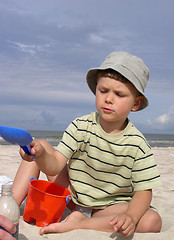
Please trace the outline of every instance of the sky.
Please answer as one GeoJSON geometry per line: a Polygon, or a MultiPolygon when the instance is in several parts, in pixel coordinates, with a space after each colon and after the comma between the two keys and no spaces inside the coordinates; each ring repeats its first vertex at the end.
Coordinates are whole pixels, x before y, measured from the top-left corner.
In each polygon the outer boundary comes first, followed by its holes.
{"type": "Polygon", "coordinates": [[[89,69],[97,67],[102,63],[107,55],[114,51],[124,51],[142,58],[150,71],[150,78],[145,93],[149,100],[150,104],[147,108],[141,111],[131,113],[129,118],[142,133],[169,133],[174,134],[174,29],[174,0],[168,0],[61,0],[0,0],[0,125],[22,128],[29,130],[65,130],[69,123],[77,117],[96,111],[95,104],[95,98],[86,83],[86,74],[89,69]]]}

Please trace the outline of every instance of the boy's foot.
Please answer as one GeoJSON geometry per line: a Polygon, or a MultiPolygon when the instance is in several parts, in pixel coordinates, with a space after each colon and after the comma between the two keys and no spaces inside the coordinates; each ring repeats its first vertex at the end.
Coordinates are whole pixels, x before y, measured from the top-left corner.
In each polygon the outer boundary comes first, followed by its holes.
{"type": "Polygon", "coordinates": [[[81,212],[75,211],[69,215],[66,220],[61,222],[55,223],[53,223],[47,226],[41,228],[40,231],[40,235],[42,235],[46,233],[58,233],[67,232],[76,229],[80,228],[80,224],[82,220],[86,218],[81,212]]]}

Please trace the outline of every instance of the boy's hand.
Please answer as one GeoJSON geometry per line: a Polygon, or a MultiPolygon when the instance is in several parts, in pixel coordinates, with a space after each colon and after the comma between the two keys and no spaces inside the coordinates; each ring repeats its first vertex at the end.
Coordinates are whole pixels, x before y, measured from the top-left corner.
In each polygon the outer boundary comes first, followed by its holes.
{"type": "Polygon", "coordinates": [[[135,232],[135,224],[131,216],[125,213],[125,214],[118,215],[113,218],[110,222],[111,223],[109,223],[112,227],[113,225],[114,231],[118,232],[118,231],[122,233],[123,235],[127,237],[131,235],[135,232]]]}
{"type": "MultiPolygon", "coordinates": [[[[38,139],[38,141],[35,140],[34,139],[30,145],[31,149],[31,154],[35,155],[35,157],[37,157],[41,156],[44,151],[44,148],[38,139]]],[[[31,161],[35,160],[32,155],[26,154],[22,149],[21,147],[19,152],[22,158],[23,159],[27,161],[31,161]]]]}
{"type": "Polygon", "coordinates": [[[30,143],[31,150],[31,154],[35,155],[36,158],[40,157],[43,153],[44,153],[45,149],[41,143],[41,141],[39,140],[35,141],[37,140],[33,140],[31,144],[30,143]]]}
{"type": "Polygon", "coordinates": [[[33,156],[25,153],[22,148],[20,148],[19,153],[22,159],[28,161],[29,162],[34,161],[34,160],[33,156]]]}

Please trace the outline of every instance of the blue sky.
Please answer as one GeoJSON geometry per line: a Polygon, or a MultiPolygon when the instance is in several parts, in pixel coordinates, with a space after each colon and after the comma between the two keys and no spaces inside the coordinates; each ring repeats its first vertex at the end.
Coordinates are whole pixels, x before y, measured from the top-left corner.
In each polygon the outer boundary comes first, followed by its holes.
{"type": "Polygon", "coordinates": [[[150,70],[150,79],[145,92],[149,99],[150,104],[148,108],[139,112],[131,113],[130,118],[135,125],[144,133],[174,133],[174,33],[173,29],[174,17],[174,0],[168,0],[70,0],[0,0],[0,118],[0,125],[4,125],[34,130],[64,130],[74,118],[95,111],[95,98],[88,88],[85,79],[88,69],[99,66],[106,56],[113,51],[125,51],[141,57],[150,70]]]}

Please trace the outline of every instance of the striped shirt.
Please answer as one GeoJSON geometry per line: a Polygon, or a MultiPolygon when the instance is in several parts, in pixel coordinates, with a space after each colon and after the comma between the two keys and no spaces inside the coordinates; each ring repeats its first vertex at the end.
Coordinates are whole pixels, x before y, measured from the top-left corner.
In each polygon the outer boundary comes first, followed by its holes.
{"type": "Polygon", "coordinates": [[[96,208],[102,208],[120,202],[130,201],[135,191],[140,191],[154,188],[160,185],[160,177],[151,148],[142,134],[133,125],[129,120],[127,126],[120,134],[112,135],[107,133],[100,127],[98,113],[90,113],[92,114],[75,119],[68,127],[64,133],[62,140],[58,145],[57,150],[62,153],[65,157],[69,159],[69,174],[71,185],[72,198],[75,203],[82,206],[96,208]]]}

